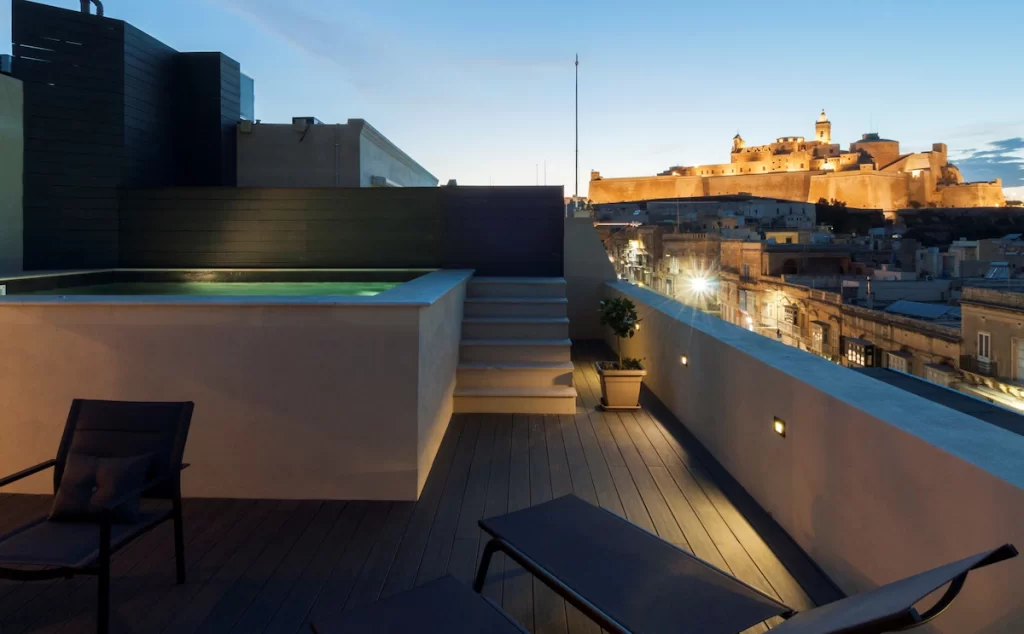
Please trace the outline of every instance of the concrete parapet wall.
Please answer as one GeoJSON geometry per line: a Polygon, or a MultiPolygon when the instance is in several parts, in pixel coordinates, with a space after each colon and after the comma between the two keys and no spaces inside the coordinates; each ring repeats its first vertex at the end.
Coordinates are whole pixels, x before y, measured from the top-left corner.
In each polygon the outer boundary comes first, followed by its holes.
{"type": "MultiPolygon", "coordinates": [[[[648,290],[617,282],[607,285],[608,296],[627,296],[636,303],[645,327],[624,344],[623,354],[644,359],[648,372],[645,383],[759,503],[846,593],[856,593],[1007,542],[1024,545],[1024,437],[706,315],[648,290]],[[786,437],[781,437],[772,430],[774,417],[786,421],[786,437]],[[688,365],[680,364],[680,355],[688,356],[688,365]]],[[[932,632],[1002,634],[1024,632],[1024,609],[1019,590],[1024,584],[1024,561],[1016,559],[971,574],[959,599],[931,627],[932,632]]]]}

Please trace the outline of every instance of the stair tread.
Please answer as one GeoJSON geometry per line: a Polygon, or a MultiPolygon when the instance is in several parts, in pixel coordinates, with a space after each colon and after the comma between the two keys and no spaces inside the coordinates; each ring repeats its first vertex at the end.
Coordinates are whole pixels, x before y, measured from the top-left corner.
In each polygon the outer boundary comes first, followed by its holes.
{"type": "Polygon", "coordinates": [[[521,324],[566,324],[570,322],[567,317],[550,318],[544,317],[465,317],[463,320],[464,323],[498,324],[502,323],[521,324]]]}
{"type": "Polygon", "coordinates": [[[456,388],[453,396],[484,396],[507,397],[513,396],[528,397],[574,398],[578,395],[575,387],[558,386],[554,387],[522,387],[500,388],[485,387],[477,388],[456,388]]]}
{"type": "Polygon", "coordinates": [[[460,343],[465,346],[527,346],[571,346],[571,339],[564,339],[560,338],[552,339],[543,339],[491,338],[485,339],[463,339],[460,343]]]}
{"type": "Polygon", "coordinates": [[[575,365],[570,361],[564,362],[469,362],[461,363],[456,367],[460,370],[485,370],[489,369],[502,370],[563,370],[572,371],[575,365]]]}
{"type": "Polygon", "coordinates": [[[519,304],[568,304],[567,298],[559,298],[553,297],[549,298],[523,297],[468,297],[464,299],[466,303],[496,303],[519,304]]]}
{"type": "Polygon", "coordinates": [[[565,279],[560,277],[497,277],[475,276],[470,279],[470,284],[476,283],[497,284],[505,283],[510,284],[566,284],[565,279]]]}

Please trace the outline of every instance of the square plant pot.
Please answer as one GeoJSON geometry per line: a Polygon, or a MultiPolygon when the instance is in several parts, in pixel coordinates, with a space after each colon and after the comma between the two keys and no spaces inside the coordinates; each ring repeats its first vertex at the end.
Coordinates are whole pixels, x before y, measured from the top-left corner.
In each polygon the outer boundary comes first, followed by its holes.
{"type": "Polygon", "coordinates": [[[602,406],[606,409],[640,409],[638,404],[641,382],[648,372],[645,370],[611,370],[602,368],[599,363],[595,363],[595,367],[600,379],[602,394],[602,406]]]}

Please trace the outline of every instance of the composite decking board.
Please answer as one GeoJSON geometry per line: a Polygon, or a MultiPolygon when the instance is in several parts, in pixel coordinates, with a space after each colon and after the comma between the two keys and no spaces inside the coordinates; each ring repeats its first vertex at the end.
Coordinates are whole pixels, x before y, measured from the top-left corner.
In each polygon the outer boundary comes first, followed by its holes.
{"type": "Polygon", "coordinates": [[[312,521],[283,561],[266,581],[230,631],[240,633],[261,632],[268,624],[308,565],[344,508],[346,502],[330,501],[323,504],[312,521]]]}
{"type": "MultiPolygon", "coordinates": [[[[531,506],[552,500],[551,462],[547,444],[547,432],[543,415],[529,415],[530,504],[531,506]]],[[[561,634],[567,631],[565,608],[564,601],[541,581],[533,578],[533,589],[534,631],[538,634],[561,634]]]]}
{"type": "Polygon", "coordinates": [[[446,573],[459,518],[459,510],[462,505],[475,449],[480,431],[480,425],[469,422],[463,429],[441,497],[417,576],[416,585],[421,585],[442,576],[446,573]]]}
{"type": "MultiPolygon", "coordinates": [[[[133,632],[309,634],[309,623],[419,584],[447,572],[469,584],[488,538],[476,525],[477,520],[525,507],[571,492],[625,517],[641,512],[649,529],[694,551],[696,555],[787,602],[829,595],[819,587],[828,581],[798,549],[773,550],[774,541],[760,532],[768,525],[721,468],[667,410],[645,393],[640,412],[594,412],[600,389],[590,361],[609,356],[600,346],[577,346],[573,348],[579,399],[575,416],[460,414],[453,417],[418,502],[233,500],[185,500],[185,548],[189,582],[182,587],[174,583],[173,530],[168,522],[118,553],[113,564],[112,596],[113,634],[133,632]],[[788,571],[800,570],[803,588],[788,571]]],[[[94,630],[96,581],[82,577],[37,584],[0,583],[0,616],[22,613],[17,631],[54,634],[85,634],[94,630]],[[51,607],[45,599],[69,600],[68,607],[51,607]]],[[[599,628],[516,565],[496,555],[483,591],[532,631],[545,633],[597,634],[599,628]]],[[[0,494],[0,532],[47,512],[51,497],[0,494]]],[[[760,623],[744,634],[766,631],[760,623]]]]}
{"type": "Polygon", "coordinates": [[[187,632],[199,632],[209,616],[219,617],[234,606],[234,590],[236,582],[245,578],[246,573],[267,549],[274,547],[274,538],[278,536],[292,538],[297,525],[305,526],[307,510],[296,501],[286,501],[279,504],[260,525],[250,538],[243,543],[205,583],[164,631],[170,634],[183,634],[187,632]]]}
{"type": "MultiPolygon", "coordinates": [[[[492,517],[504,514],[508,509],[508,492],[510,480],[511,454],[513,423],[513,415],[497,414],[488,417],[495,428],[495,435],[492,453],[492,462],[489,475],[483,517],[492,517]]],[[[494,555],[490,563],[483,591],[484,596],[501,605],[503,598],[503,582],[506,558],[501,553],[494,555]]],[[[480,562],[483,552],[490,537],[481,530],[480,542],[478,548],[477,562],[480,562]]]]}
{"type": "Polygon", "coordinates": [[[579,497],[595,505],[599,504],[593,480],[577,427],[575,417],[571,415],[558,415],[558,423],[569,468],[569,472],[573,493],[579,497]]]}
{"type": "MultiPolygon", "coordinates": [[[[271,521],[274,516],[272,512],[283,503],[278,501],[260,501],[246,509],[243,516],[216,542],[205,553],[197,553],[197,557],[191,560],[186,572],[187,579],[186,584],[170,586],[167,591],[161,594],[138,615],[140,625],[145,622],[145,629],[151,632],[161,632],[184,613],[194,597],[202,590],[207,582],[214,577],[238,550],[244,547],[248,540],[260,537],[264,523],[271,521]]],[[[189,559],[188,550],[185,557],[189,559]]]]}
{"type": "Polygon", "coordinates": [[[464,415],[454,415],[451,420],[411,519],[408,527],[381,593],[382,597],[388,597],[413,587],[430,531],[451,466],[455,449],[463,427],[464,415]]]}
{"type": "Polygon", "coordinates": [[[454,540],[448,566],[448,572],[467,585],[472,584],[479,559],[479,549],[481,534],[478,523],[484,516],[495,441],[498,425],[490,414],[476,417],[477,424],[481,427],[477,440],[455,532],[454,540]]]}
{"type": "MultiPolygon", "coordinates": [[[[280,531],[252,561],[243,572],[219,598],[196,631],[200,634],[219,634],[230,631],[269,580],[279,574],[277,569],[298,543],[323,506],[323,501],[304,501],[300,502],[280,531]]],[[[192,631],[186,627],[181,631],[192,631]]]]}
{"type": "Polygon", "coordinates": [[[421,493],[407,531],[402,539],[381,593],[381,597],[387,597],[415,586],[423,554],[444,488],[444,484],[452,468],[453,457],[467,416],[460,414],[454,415],[445,432],[429,475],[421,493]]]}
{"type": "Polygon", "coordinates": [[[289,592],[286,598],[264,630],[264,634],[290,634],[299,631],[328,578],[334,565],[341,558],[352,542],[358,528],[373,503],[361,502],[347,502],[326,537],[314,554],[313,558],[289,592]]]}
{"type": "Polygon", "coordinates": [[[345,603],[344,610],[348,610],[377,601],[400,545],[415,506],[414,502],[394,502],[391,507],[383,528],[370,553],[345,603]]]}
{"type": "Polygon", "coordinates": [[[326,580],[299,631],[310,632],[310,622],[321,619],[330,620],[342,611],[350,593],[355,584],[384,525],[390,510],[391,504],[386,502],[373,502],[360,524],[350,545],[339,559],[326,580]]]}
{"type": "MultiPolygon", "coordinates": [[[[508,496],[508,511],[511,512],[530,507],[529,415],[514,414],[512,424],[512,440],[510,460],[510,472],[508,496]]],[[[510,616],[528,630],[532,632],[534,628],[532,577],[517,563],[506,557],[503,588],[502,607],[510,616]]]]}

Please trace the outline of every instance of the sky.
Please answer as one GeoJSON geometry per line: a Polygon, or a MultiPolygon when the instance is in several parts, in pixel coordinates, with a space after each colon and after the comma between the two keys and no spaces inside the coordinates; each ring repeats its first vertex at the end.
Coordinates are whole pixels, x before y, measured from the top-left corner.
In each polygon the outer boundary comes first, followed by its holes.
{"type": "MultiPolygon", "coordinates": [[[[833,124],[833,140],[846,146],[868,131],[901,141],[902,151],[921,151],[943,141],[968,180],[1003,178],[1008,197],[1024,198],[1024,86],[1020,43],[1024,4],[1018,0],[862,0],[850,2],[794,0],[709,2],[525,0],[515,2],[432,0],[105,0],[106,16],[125,20],[181,51],[219,50],[239,61],[256,86],[256,118],[269,122],[287,122],[294,116],[315,116],[328,124],[363,117],[443,182],[454,178],[462,185],[557,184],[574,193],[574,56],[579,53],[579,192],[585,195],[591,169],[607,176],[653,175],[671,166],[728,162],[732,136],[740,131],[748,144],[765,144],[780,136],[813,136],[813,123],[823,107],[833,124]]],[[[10,0],[0,2],[0,52],[10,52],[10,0]]],[[[49,4],[77,10],[79,0],[46,0],[49,4]]]]}

